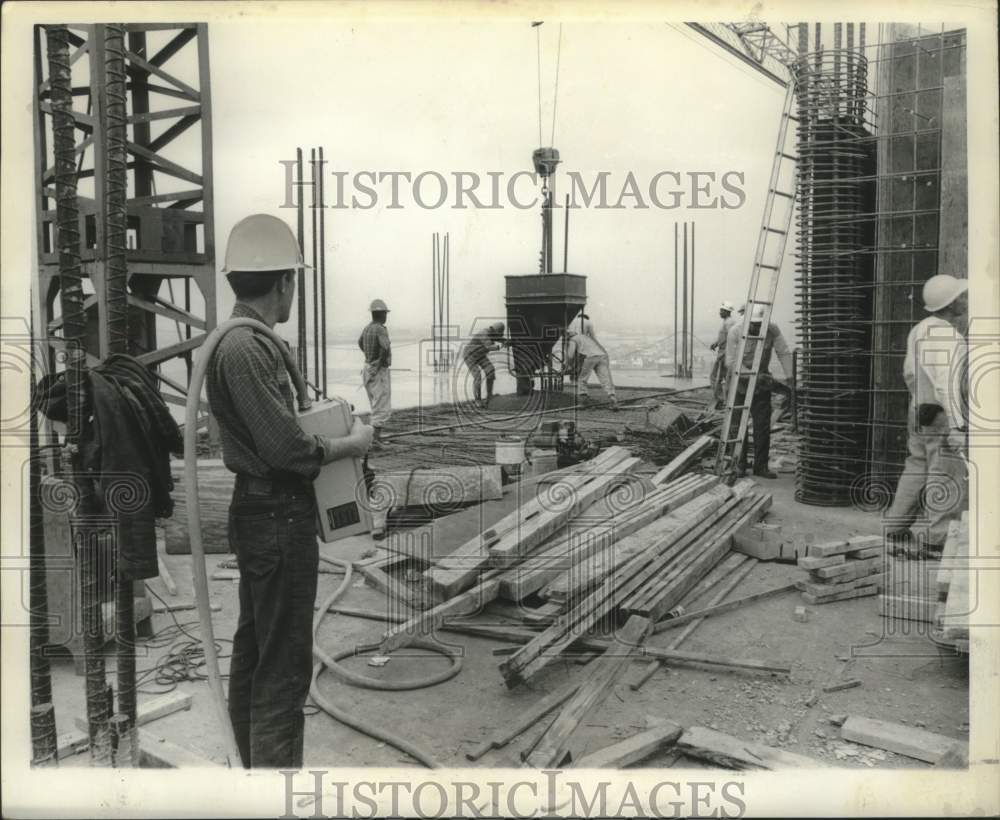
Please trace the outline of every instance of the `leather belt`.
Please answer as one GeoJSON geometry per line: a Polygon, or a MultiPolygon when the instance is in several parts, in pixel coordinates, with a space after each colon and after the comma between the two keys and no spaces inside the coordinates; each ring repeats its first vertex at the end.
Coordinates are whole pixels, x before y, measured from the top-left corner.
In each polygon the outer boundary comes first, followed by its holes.
{"type": "Polygon", "coordinates": [[[310,487],[307,479],[298,477],[278,478],[263,478],[237,473],[235,485],[236,491],[254,495],[265,495],[272,496],[284,493],[297,494],[308,494],[310,487]]]}

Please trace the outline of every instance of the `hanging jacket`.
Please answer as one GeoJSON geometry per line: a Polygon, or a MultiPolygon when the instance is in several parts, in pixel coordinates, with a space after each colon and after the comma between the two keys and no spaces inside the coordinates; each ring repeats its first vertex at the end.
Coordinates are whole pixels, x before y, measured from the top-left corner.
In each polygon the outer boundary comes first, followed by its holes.
{"type": "MultiPolygon", "coordinates": [[[[154,519],[172,515],[170,453],[182,455],[183,443],[180,431],[157,388],[155,377],[150,370],[130,356],[115,353],[100,365],[86,372],[85,395],[80,440],[80,464],[95,482],[98,512],[115,518],[118,524],[119,572],[124,579],[154,578],[158,573],[154,519]]],[[[67,418],[64,374],[44,378],[39,387],[41,409],[52,420],[65,422],[67,418]]]]}

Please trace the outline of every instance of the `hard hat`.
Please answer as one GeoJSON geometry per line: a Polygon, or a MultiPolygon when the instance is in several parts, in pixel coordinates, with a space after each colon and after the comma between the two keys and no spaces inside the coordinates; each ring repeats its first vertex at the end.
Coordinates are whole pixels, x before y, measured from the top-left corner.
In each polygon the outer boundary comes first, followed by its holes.
{"type": "Polygon", "coordinates": [[[369,312],[390,312],[386,304],[383,300],[379,299],[374,299],[370,305],[369,312]]]}
{"type": "Polygon", "coordinates": [[[252,272],[282,271],[292,269],[312,269],[305,264],[294,233],[283,220],[268,214],[254,214],[241,220],[232,228],[228,239],[223,273],[227,274],[235,271],[252,272]]]}
{"type": "Polygon", "coordinates": [[[764,320],[765,306],[762,304],[754,304],[751,314],[751,322],[760,322],[764,320]]]}
{"type": "Polygon", "coordinates": [[[720,310],[724,310],[729,312],[733,312],[735,308],[731,302],[727,301],[723,301],[720,306],[720,310]]]}
{"type": "Polygon", "coordinates": [[[922,295],[925,310],[932,312],[938,311],[949,305],[961,294],[968,289],[968,281],[944,274],[938,274],[928,279],[923,286],[922,295]]]}

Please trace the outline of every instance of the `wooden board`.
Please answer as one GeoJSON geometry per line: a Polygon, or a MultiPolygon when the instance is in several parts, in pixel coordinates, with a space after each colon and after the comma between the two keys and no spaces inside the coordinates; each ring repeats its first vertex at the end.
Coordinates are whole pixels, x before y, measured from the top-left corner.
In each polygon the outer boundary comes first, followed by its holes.
{"type": "Polygon", "coordinates": [[[800,557],[797,561],[798,566],[807,570],[815,570],[832,566],[841,565],[846,562],[846,554],[838,554],[826,557],[812,556],[806,556],[800,557]]]}
{"type": "Polygon", "coordinates": [[[664,484],[678,477],[707,450],[713,445],[714,439],[709,436],[702,436],[680,453],[653,476],[651,480],[654,485],[664,484]]]}
{"type": "Polygon", "coordinates": [[[850,715],[841,728],[841,737],[845,740],[890,751],[934,764],[946,753],[958,744],[965,745],[959,740],[922,729],[891,722],[850,715]]]}
{"type": "Polygon", "coordinates": [[[935,600],[918,596],[880,594],[879,599],[879,610],[882,617],[896,619],[920,621],[930,623],[934,622],[937,604],[935,600]]]}
{"type": "Polygon", "coordinates": [[[497,500],[503,497],[500,465],[478,466],[465,466],[444,464],[402,471],[395,470],[377,473],[375,480],[378,492],[373,492],[373,496],[383,501],[383,509],[411,506],[430,507],[454,507],[489,500],[497,500]]]}
{"type": "Polygon", "coordinates": [[[754,742],[744,740],[700,726],[694,726],[685,730],[677,741],[677,747],[686,754],[734,769],[775,770],[790,768],[823,768],[827,765],[818,760],[754,742]]]}
{"type": "MultiPolygon", "coordinates": [[[[140,727],[178,711],[190,709],[193,699],[192,693],[181,690],[175,690],[169,693],[155,697],[138,705],[136,725],[140,727]]],[[[86,718],[76,717],[75,722],[77,729],[86,732],[88,728],[88,724],[86,718]]]]}
{"type": "Polygon", "coordinates": [[[527,768],[545,769],[560,765],[566,754],[569,739],[582,720],[605,699],[639,644],[643,642],[651,627],[650,621],[634,615],[619,632],[614,640],[602,656],[595,660],[589,669],[589,676],[568,702],[524,761],[527,768]]]}
{"type": "Polygon", "coordinates": [[[878,593],[879,589],[878,585],[869,585],[855,588],[851,590],[830,595],[815,595],[809,592],[802,592],[802,598],[811,604],[817,605],[875,595],[878,593]]]}
{"type": "Polygon", "coordinates": [[[575,768],[625,768],[650,756],[662,749],[673,745],[683,732],[682,726],[667,722],[662,725],[651,728],[618,743],[610,745],[576,760],[571,764],[575,768]]]}
{"type": "Polygon", "coordinates": [[[834,584],[863,577],[872,574],[880,568],[881,564],[880,557],[859,560],[852,560],[840,565],[820,568],[811,572],[813,577],[822,581],[833,579],[834,584]]]}
{"type": "Polygon", "coordinates": [[[838,540],[816,545],[810,545],[805,555],[809,556],[828,557],[832,555],[843,554],[876,546],[881,546],[883,542],[882,536],[860,536],[842,540],[838,540]]]}

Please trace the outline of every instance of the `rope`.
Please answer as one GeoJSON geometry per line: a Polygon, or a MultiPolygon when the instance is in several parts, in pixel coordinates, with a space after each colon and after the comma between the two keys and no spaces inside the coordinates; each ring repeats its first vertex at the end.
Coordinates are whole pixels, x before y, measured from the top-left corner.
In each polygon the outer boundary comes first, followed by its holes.
{"type": "Polygon", "coordinates": [[[559,78],[559,72],[561,56],[562,25],[560,23],[558,40],[556,70],[555,75],[553,104],[552,125],[550,144],[551,146],[555,145],[554,135],[555,131],[557,102],[558,98],[559,78]]]}

